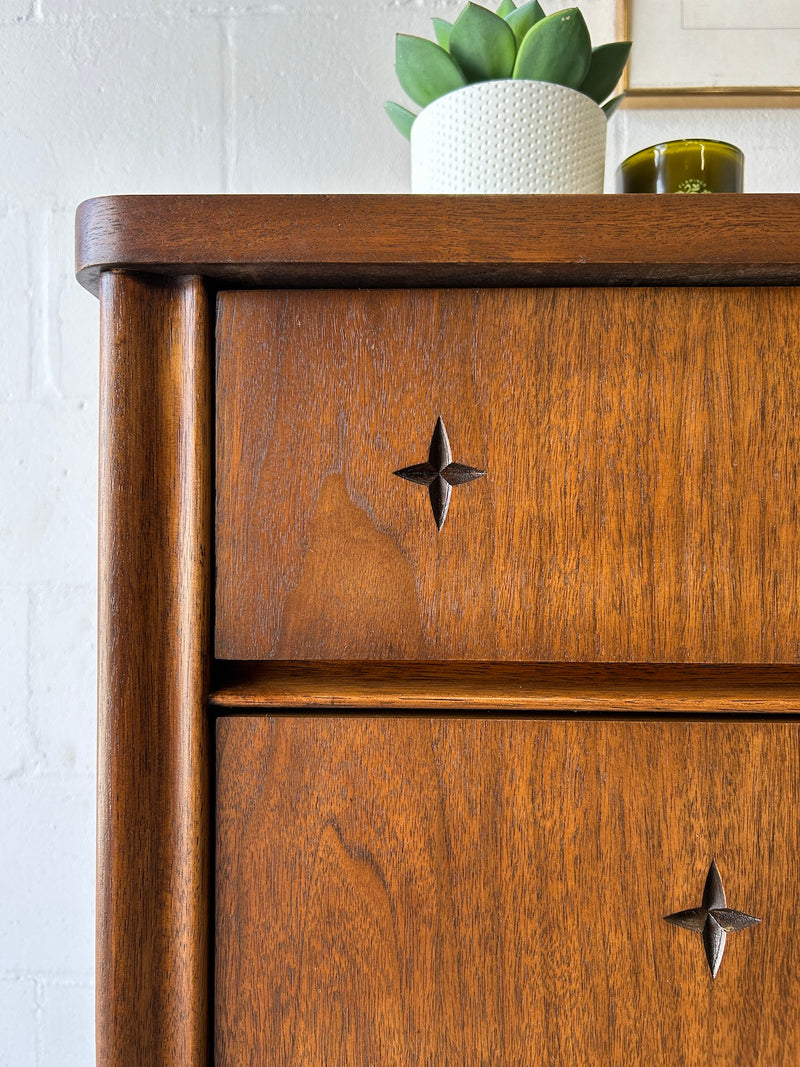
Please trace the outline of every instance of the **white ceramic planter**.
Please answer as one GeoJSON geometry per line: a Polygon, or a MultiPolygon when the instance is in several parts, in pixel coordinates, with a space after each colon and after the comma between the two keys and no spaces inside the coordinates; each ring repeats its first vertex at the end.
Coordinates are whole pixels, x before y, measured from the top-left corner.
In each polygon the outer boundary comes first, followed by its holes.
{"type": "Polygon", "coordinates": [[[543,82],[509,79],[473,84],[440,97],[421,111],[411,129],[411,173],[413,193],[599,193],[603,192],[607,121],[602,109],[586,96],[566,87],[543,82]]]}

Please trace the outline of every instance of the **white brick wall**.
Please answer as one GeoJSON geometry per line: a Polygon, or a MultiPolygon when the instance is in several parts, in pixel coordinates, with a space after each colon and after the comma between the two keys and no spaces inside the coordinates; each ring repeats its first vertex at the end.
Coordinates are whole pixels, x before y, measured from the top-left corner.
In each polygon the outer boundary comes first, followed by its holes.
{"type": "MultiPolygon", "coordinates": [[[[89,1067],[93,1059],[93,988],[94,765],[97,303],[73,281],[73,208],[90,195],[130,192],[393,191],[407,188],[407,147],[382,114],[382,100],[398,95],[392,70],[394,32],[427,32],[429,16],[458,9],[458,0],[60,0],[0,0],[0,639],[3,671],[0,714],[0,1067],[89,1067]]],[[[773,111],[628,111],[615,118],[609,144],[609,171],[630,151],[669,136],[703,134],[740,142],[748,156],[747,187],[788,191],[800,189],[795,148],[800,140],[800,109],[773,111]]],[[[596,39],[612,40],[615,0],[583,0],[596,39]]]]}

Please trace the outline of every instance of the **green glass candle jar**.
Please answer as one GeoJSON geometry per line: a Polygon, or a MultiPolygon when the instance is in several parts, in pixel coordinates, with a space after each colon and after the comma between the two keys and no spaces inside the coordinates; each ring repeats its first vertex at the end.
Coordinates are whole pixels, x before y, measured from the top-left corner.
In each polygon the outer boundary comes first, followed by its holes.
{"type": "Polygon", "coordinates": [[[688,193],[743,192],[744,156],[740,149],[729,143],[713,140],[688,139],[665,142],[642,150],[625,159],[617,171],[619,192],[644,193],[688,193]]]}

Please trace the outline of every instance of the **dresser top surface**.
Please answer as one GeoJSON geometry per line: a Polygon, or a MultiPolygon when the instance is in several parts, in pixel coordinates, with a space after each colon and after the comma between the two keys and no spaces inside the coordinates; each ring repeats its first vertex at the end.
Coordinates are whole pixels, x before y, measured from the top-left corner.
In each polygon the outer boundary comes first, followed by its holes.
{"type": "Polygon", "coordinates": [[[81,284],[96,294],[102,270],[121,269],[168,275],[198,274],[223,287],[496,285],[793,284],[800,282],[800,194],[769,194],[692,196],[646,195],[465,196],[353,195],[256,195],[110,196],[85,201],[78,209],[76,221],[76,271],[81,284]]]}

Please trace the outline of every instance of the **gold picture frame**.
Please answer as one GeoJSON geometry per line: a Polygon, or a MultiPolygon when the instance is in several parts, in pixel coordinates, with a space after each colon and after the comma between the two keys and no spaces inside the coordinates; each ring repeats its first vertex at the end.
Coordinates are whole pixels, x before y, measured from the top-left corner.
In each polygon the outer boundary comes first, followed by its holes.
{"type": "MultiPolygon", "coordinates": [[[[800,85],[704,85],[698,77],[699,84],[659,85],[657,75],[653,80],[655,84],[647,84],[635,76],[635,56],[643,51],[647,56],[648,39],[635,36],[636,9],[647,7],[647,14],[659,21],[669,17],[674,23],[674,8],[685,4],[689,0],[671,0],[672,7],[664,0],[617,0],[617,40],[635,40],[631,61],[626,68],[621,85],[626,94],[625,107],[713,107],[800,106],[800,85]]],[[[704,29],[706,37],[713,44],[715,35],[721,46],[726,33],[730,40],[731,29],[716,29],[709,27],[704,29]]],[[[785,37],[785,31],[776,28],[774,32],[785,37]]],[[[800,43],[800,17],[796,31],[800,43]]],[[[800,13],[800,0],[796,6],[800,13]]]]}

